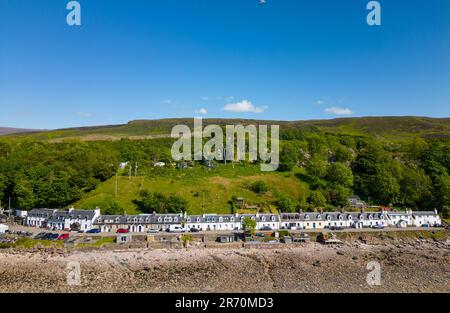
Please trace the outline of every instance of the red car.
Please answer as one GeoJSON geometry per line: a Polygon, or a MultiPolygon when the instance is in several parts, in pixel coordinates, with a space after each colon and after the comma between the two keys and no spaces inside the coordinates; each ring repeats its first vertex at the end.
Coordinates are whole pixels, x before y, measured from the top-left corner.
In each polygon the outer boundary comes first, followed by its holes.
{"type": "Polygon", "coordinates": [[[130,230],[126,229],[120,228],[122,229],[119,229],[115,232],[118,233],[129,233],[129,231],[130,230]]]}
{"type": "Polygon", "coordinates": [[[62,234],[56,239],[60,240],[64,240],[68,238],[69,238],[69,234],[62,234]]]}

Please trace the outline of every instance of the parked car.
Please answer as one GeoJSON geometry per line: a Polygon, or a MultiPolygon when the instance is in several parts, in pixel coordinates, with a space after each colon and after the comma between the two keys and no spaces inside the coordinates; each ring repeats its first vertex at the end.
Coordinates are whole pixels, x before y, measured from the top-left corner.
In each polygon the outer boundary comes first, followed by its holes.
{"type": "Polygon", "coordinates": [[[422,224],[421,227],[428,228],[431,226],[428,224],[422,224]]]}
{"type": "Polygon", "coordinates": [[[330,226],[329,229],[332,230],[338,231],[343,230],[344,230],[344,228],[340,226],[330,226]]]}
{"type": "Polygon", "coordinates": [[[191,227],[190,232],[199,232],[200,230],[196,228],[192,228],[191,227]]]}
{"type": "Polygon", "coordinates": [[[38,234],[33,238],[36,239],[42,239],[49,233],[43,232],[42,232],[38,234]]]}
{"type": "Polygon", "coordinates": [[[450,225],[447,225],[446,229],[449,230],[450,230],[450,225]]]}
{"type": "Polygon", "coordinates": [[[54,240],[58,239],[60,235],[55,233],[49,233],[42,239],[47,240],[54,240]]]}
{"type": "Polygon", "coordinates": [[[440,228],[444,228],[445,226],[442,224],[436,224],[432,227],[440,228]]]}
{"type": "Polygon", "coordinates": [[[374,229],[384,229],[384,226],[382,225],[375,225],[371,227],[374,229]]]}
{"type": "Polygon", "coordinates": [[[146,232],[151,233],[159,233],[159,230],[157,229],[150,229],[146,232]]]}
{"type": "Polygon", "coordinates": [[[87,231],[86,232],[86,233],[97,234],[97,233],[101,233],[101,230],[97,228],[93,228],[95,229],[91,229],[87,231]]]}
{"type": "Polygon", "coordinates": [[[258,232],[255,234],[255,236],[260,237],[265,237],[265,234],[258,232]]]}
{"type": "Polygon", "coordinates": [[[65,240],[69,238],[69,234],[65,233],[67,234],[63,234],[59,235],[60,236],[56,239],[61,240],[65,240]]]}
{"type": "Polygon", "coordinates": [[[259,229],[262,231],[270,231],[273,229],[271,227],[267,226],[263,226],[263,227],[259,229]]]}
{"type": "Polygon", "coordinates": [[[130,230],[121,228],[117,230],[116,233],[129,233],[129,231],[130,230]]]}

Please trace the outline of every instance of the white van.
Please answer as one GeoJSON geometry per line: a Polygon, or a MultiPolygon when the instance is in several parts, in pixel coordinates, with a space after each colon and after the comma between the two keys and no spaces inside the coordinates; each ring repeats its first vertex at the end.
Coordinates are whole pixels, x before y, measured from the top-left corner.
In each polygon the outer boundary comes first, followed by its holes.
{"type": "Polygon", "coordinates": [[[173,232],[176,233],[179,232],[177,233],[185,232],[185,230],[182,226],[178,225],[170,225],[168,229],[169,232],[173,232]]]}

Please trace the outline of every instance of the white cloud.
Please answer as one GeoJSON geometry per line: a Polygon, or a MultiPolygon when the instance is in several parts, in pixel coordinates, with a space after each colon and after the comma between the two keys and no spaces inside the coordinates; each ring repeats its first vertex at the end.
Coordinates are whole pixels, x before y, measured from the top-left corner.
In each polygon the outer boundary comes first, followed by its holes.
{"type": "Polygon", "coordinates": [[[203,101],[208,101],[209,99],[209,98],[205,96],[201,98],[203,101]]]}
{"type": "Polygon", "coordinates": [[[323,100],[319,100],[315,103],[317,103],[317,105],[321,105],[325,103],[323,100]]]}
{"type": "Polygon", "coordinates": [[[81,112],[76,112],[76,115],[80,116],[78,117],[89,118],[94,116],[94,115],[89,113],[81,112]]]}
{"type": "Polygon", "coordinates": [[[207,114],[207,110],[205,108],[202,108],[195,110],[195,114],[207,115],[205,114],[207,114]]]}
{"type": "Polygon", "coordinates": [[[347,108],[335,107],[325,108],[324,112],[328,114],[341,115],[349,115],[353,114],[352,110],[351,110],[347,108]]]}
{"type": "Polygon", "coordinates": [[[269,107],[265,106],[262,107],[254,106],[252,102],[247,100],[243,100],[243,101],[235,103],[232,103],[226,104],[223,110],[233,112],[238,112],[243,113],[241,112],[261,113],[263,112],[269,107]]]}
{"type": "Polygon", "coordinates": [[[171,104],[172,102],[172,100],[170,99],[168,99],[163,102],[166,104],[171,104]]]}

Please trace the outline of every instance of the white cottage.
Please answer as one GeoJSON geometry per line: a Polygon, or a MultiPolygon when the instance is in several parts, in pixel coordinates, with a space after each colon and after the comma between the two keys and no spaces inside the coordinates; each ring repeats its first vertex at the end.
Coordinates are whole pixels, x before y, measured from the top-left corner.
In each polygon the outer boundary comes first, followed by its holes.
{"type": "Polygon", "coordinates": [[[66,211],[56,211],[48,220],[47,224],[47,228],[51,229],[60,230],[87,231],[93,228],[94,222],[100,215],[100,209],[90,210],[77,210],[73,208],[66,211]]]}
{"type": "Polygon", "coordinates": [[[47,223],[49,219],[57,210],[55,209],[32,209],[28,214],[25,220],[25,225],[27,226],[43,228],[47,227],[47,223]]]}

